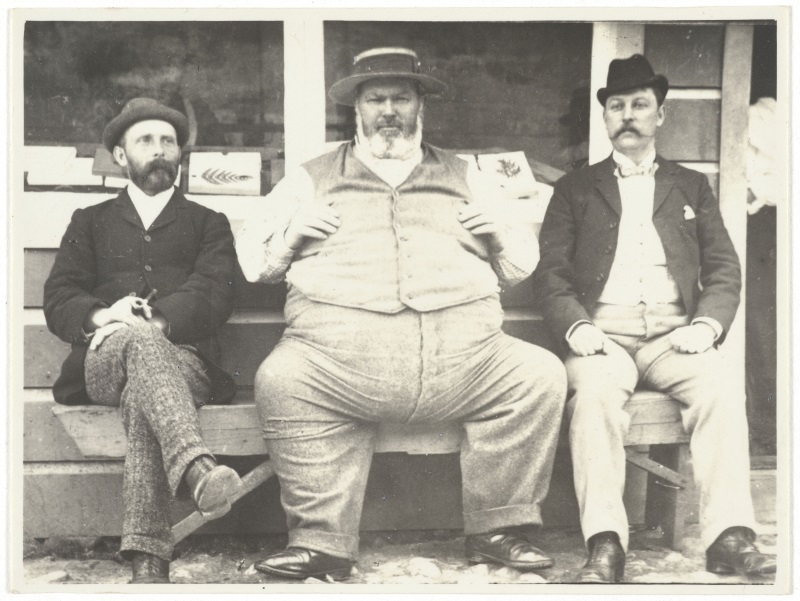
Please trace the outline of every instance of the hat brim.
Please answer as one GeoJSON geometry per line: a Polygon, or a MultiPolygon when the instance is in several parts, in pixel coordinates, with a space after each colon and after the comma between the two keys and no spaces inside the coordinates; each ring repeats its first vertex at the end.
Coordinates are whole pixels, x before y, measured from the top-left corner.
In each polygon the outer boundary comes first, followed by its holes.
{"type": "Polygon", "coordinates": [[[352,75],[344,78],[333,84],[328,93],[329,98],[339,104],[353,106],[355,103],[358,86],[367,81],[379,79],[406,79],[415,81],[420,87],[421,95],[438,94],[446,90],[447,86],[439,80],[428,75],[404,72],[383,72],[381,73],[368,73],[352,75]]]}
{"type": "Polygon", "coordinates": [[[653,87],[658,88],[661,92],[663,97],[665,97],[669,88],[668,81],[664,75],[657,75],[645,81],[622,87],[614,88],[600,88],[597,92],[596,96],[601,105],[605,108],[605,103],[609,96],[623,92],[642,88],[653,87]]]}
{"type": "Polygon", "coordinates": [[[106,149],[113,154],[114,147],[118,145],[119,140],[129,127],[138,122],[148,120],[161,120],[170,123],[175,129],[178,143],[181,148],[185,145],[189,137],[189,126],[188,119],[178,111],[162,105],[155,105],[135,109],[122,113],[110,121],[103,131],[102,142],[106,149]]]}

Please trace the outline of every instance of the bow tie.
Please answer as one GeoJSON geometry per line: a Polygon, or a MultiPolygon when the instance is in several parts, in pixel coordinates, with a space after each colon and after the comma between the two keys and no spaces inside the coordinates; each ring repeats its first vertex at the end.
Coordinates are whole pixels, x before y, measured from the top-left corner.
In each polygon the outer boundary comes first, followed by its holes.
{"type": "Polygon", "coordinates": [[[653,176],[658,166],[654,161],[651,165],[641,165],[627,166],[617,165],[616,173],[619,177],[626,178],[631,176],[640,175],[653,176]]]}

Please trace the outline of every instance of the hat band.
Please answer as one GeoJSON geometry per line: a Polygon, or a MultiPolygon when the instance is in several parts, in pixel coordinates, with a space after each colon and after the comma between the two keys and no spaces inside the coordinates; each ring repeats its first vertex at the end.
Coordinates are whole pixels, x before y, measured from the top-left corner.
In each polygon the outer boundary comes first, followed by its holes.
{"type": "Polygon", "coordinates": [[[418,72],[416,60],[413,57],[407,56],[396,55],[391,57],[383,56],[370,57],[360,60],[354,67],[354,74],[366,74],[388,72],[405,72],[413,74],[418,72]]]}

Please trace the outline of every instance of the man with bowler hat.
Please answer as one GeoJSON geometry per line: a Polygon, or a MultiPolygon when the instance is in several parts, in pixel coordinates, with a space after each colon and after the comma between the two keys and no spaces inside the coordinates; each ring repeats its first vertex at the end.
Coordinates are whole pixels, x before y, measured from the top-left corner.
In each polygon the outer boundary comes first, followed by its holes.
{"type": "Polygon", "coordinates": [[[226,513],[243,482],[232,468],[218,465],[203,441],[195,408],[206,403],[229,403],[235,389],[232,379],[213,363],[218,349],[214,331],[231,316],[236,255],[227,217],[188,200],[173,186],[189,130],[186,116],[149,98],[133,98],[103,131],[103,144],[126,171],[131,183],[115,198],[74,212],[44,288],[44,309],[49,329],[73,347],[53,388],[56,401],[70,405],[87,403],[119,407],[128,440],[123,481],[124,516],[121,554],[132,561],[132,583],[167,583],[173,546],[170,522],[171,499],[179,492],[190,495],[199,511],[214,519],[226,513]]]}
{"type": "Polygon", "coordinates": [[[623,408],[637,385],[667,393],[681,403],[682,423],[689,434],[695,478],[700,494],[700,527],[709,572],[760,575],[776,572],[775,556],[761,554],[755,546],[755,522],[751,496],[747,429],[743,391],[732,390],[717,348],[724,340],[738,307],[741,284],[739,262],[706,177],[656,155],[655,137],[665,118],[664,99],[668,90],[667,78],[654,72],[644,55],[611,61],[606,86],[596,92],[614,153],[605,160],[570,173],[557,182],[540,233],[541,259],[534,278],[534,290],[540,294],[545,321],[564,345],[569,386],[570,446],[583,533],[590,555],[577,580],[588,583],[619,582],[623,579],[629,528],[622,500],[625,475],[624,441],[630,419],[623,408]]]}
{"type": "Polygon", "coordinates": [[[353,74],[334,83],[328,94],[334,102],[355,107],[357,126],[355,139],[309,162],[283,180],[268,198],[262,215],[252,215],[237,237],[237,251],[244,274],[252,281],[288,281],[285,334],[257,372],[254,391],[268,449],[279,479],[289,528],[288,548],[255,564],[256,569],[286,578],[347,578],[357,556],[362,503],[379,422],[418,423],[455,421],[464,424],[461,458],[466,555],[470,562],[500,564],[521,570],[550,568],[554,561],[525,538],[541,521],[540,507],[548,488],[565,396],[564,368],[553,353],[503,334],[499,289],[523,280],[534,269],[537,258],[534,233],[501,221],[501,198],[491,198],[465,160],[421,141],[425,96],[442,92],[446,85],[421,71],[415,52],[401,48],[377,48],[355,56],[353,74]]]}

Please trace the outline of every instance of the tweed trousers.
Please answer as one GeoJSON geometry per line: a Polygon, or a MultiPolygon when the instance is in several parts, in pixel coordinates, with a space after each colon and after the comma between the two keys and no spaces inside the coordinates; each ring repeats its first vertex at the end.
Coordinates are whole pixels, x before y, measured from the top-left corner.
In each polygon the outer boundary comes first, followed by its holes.
{"type": "Polygon", "coordinates": [[[502,314],[494,297],[432,312],[403,311],[393,315],[317,303],[291,292],[286,311],[288,327],[280,343],[260,366],[255,379],[255,396],[266,443],[278,476],[289,529],[289,546],[299,546],[350,559],[356,558],[360,517],[378,423],[462,422],[464,431],[461,453],[464,529],[467,534],[486,532],[502,527],[541,524],[540,504],[547,494],[566,393],[566,378],[562,363],[550,352],[506,335],[501,332],[502,314]]]}
{"type": "Polygon", "coordinates": [[[177,495],[184,472],[193,459],[201,455],[211,455],[202,438],[195,407],[202,405],[209,396],[210,382],[201,359],[192,350],[170,343],[156,325],[145,324],[121,328],[104,341],[98,349],[88,351],[85,363],[85,376],[88,395],[94,403],[119,407],[127,438],[127,451],[124,467],[123,491],[124,513],[121,553],[127,557],[130,551],[143,551],[171,561],[173,550],[170,517],[172,499],[177,495]]]}
{"type": "Polygon", "coordinates": [[[584,357],[570,355],[566,361],[570,392],[567,410],[570,421],[569,435],[576,491],[580,509],[582,530],[585,540],[602,531],[616,531],[624,549],[628,544],[628,522],[622,499],[625,480],[624,442],[630,419],[623,408],[639,382],[648,389],[665,392],[680,402],[683,426],[691,436],[690,445],[695,480],[699,490],[701,539],[706,547],[710,546],[722,531],[733,526],[755,527],[750,485],[748,439],[743,390],[734,390],[719,352],[713,348],[701,354],[686,354],[673,350],[667,336],[675,329],[690,323],[680,304],[647,305],[641,303],[636,307],[600,304],[593,314],[593,323],[611,337],[612,346],[606,345],[605,353],[584,357]]]}

